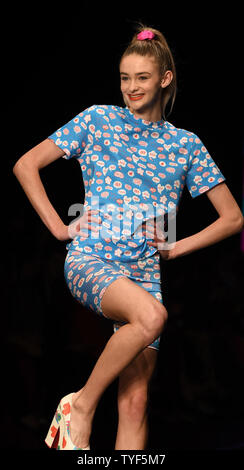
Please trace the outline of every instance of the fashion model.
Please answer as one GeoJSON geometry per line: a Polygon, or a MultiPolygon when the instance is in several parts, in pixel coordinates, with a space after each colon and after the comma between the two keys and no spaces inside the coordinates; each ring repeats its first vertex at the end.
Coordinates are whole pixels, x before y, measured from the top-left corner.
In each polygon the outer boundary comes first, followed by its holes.
{"type": "Polygon", "coordinates": [[[68,288],[79,303],[113,322],[114,333],[108,341],[82,390],[68,392],[58,405],[45,440],[47,446],[62,450],[90,450],[89,443],[95,411],[103,392],[118,376],[118,425],[115,449],[146,449],[148,434],[148,414],[147,410],[149,386],[157,359],[161,336],[167,319],[167,312],[162,299],[160,271],[160,258],[168,261],[214,244],[242,230],[243,218],[241,211],[225,182],[225,178],[198,136],[192,132],[176,127],[165,119],[166,106],[172,109],[176,93],[176,72],[173,57],[165,38],[160,31],[141,25],[121,57],[119,68],[124,107],[112,105],[94,105],[84,110],[38,145],[19,158],[13,171],[34,208],[51,233],[59,240],[66,241],[67,254],[64,265],[64,273],[68,288]],[[61,157],[66,159],[75,158],[79,161],[85,189],[85,198],[80,217],[67,226],[63,223],[47,196],[39,174],[39,170],[61,157]],[[205,193],[218,213],[216,221],[197,233],[177,241],[175,235],[175,217],[185,184],[193,198],[205,193]]]}

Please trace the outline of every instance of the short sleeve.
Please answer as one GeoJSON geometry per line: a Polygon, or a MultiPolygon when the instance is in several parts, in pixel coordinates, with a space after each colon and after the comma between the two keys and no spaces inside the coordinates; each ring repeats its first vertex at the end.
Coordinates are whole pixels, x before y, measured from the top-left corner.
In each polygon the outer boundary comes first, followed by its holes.
{"type": "Polygon", "coordinates": [[[47,137],[51,140],[61,149],[66,153],[61,158],[68,159],[75,157],[79,157],[89,143],[95,131],[95,121],[94,123],[95,115],[94,111],[95,109],[95,104],[77,115],[67,123],[65,124],[49,136],[47,137]]]}
{"type": "Polygon", "coordinates": [[[193,143],[191,149],[189,160],[189,165],[186,177],[186,185],[193,199],[194,198],[204,193],[215,186],[226,180],[226,179],[208,152],[206,148],[202,142],[197,135],[193,134],[193,143]]]}

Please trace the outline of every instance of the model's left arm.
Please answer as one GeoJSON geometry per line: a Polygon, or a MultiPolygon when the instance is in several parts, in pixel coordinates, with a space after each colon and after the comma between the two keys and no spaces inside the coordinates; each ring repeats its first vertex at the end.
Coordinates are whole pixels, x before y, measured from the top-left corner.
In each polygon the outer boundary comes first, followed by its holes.
{"type": "MultiPolygon", "coordinates": [[[[207,196],[219,215],[217,220],[198,233],[177,241],[171,246],[169,244],[168,249],[159,250],[161,257],[166,260],[172,259],[183,256],[200,249],[216,243],[230,236],[242,231],[244,224],[244,218],[240,209],[237,203],[226,184],[223,182],[206,192],[207,196]]],[[[162,238],[155,236],[153,242],[147,241],[150,246],[160,247],[164,241],[162,238]]]]}
{"type": "Polygon", "coordinates": [[[199,232],[176,242],[175,247],[171,250],[169,250],[169,258],[174,258],[188,254],[192,252],[216,243],[230,236],[242,231],[244,224],[244,218],[240,209],[236,201],[225,183],[221,183],[205,193],[216,210],[219,216],[217,220],[199,232]]]}
{"type": "Polygon", "coordinates": [[[157,237],[151,236],[154,239],[152,243],[147,243],[157,247],[163,259],[171,259],[186,255],[192,252],[216,243],[230,236],[242,231],[244,223],[244,219],[241,211],[237,203],[226,184],[224,176],[199,137],[195,134],[191,133],[190,141],[192,142],[191,148],[183,151],[188,156],[187,169],[185,183],[192,197],[195,198],[205,193],[209,200],[216,210],[219,216],[217,220],[199,232],[195,234],[170,244],[164,242],[163,238],[159,239],[157,231],[157,237]]]}

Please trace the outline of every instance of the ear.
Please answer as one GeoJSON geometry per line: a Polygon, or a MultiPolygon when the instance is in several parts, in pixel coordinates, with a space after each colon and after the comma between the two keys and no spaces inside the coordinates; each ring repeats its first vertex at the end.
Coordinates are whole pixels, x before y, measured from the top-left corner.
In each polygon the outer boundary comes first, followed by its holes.
{"type": "Polygon", "coordinates": [[[166,88],[171,82],[173,78],[173,74],[172,71],[168,70],[169,71],[166,71],[163,77],[161,82],[161,86],[162,88],[166,88]]]}

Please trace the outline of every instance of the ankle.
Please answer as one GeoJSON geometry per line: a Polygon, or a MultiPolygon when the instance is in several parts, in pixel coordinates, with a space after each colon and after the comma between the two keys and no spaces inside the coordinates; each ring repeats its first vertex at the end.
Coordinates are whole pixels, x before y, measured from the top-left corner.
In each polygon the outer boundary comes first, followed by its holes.
{"type": "Polygon", "coordinates": [[[82,415],[87,417],[92,418],[95,412],[95,411],[94,407],[91,406],[85,398],[85,394],[83,389],[81,389],[81,390],[74,394],[73,400],[72,401],[72,405],[75,411],[82,415]]]}

